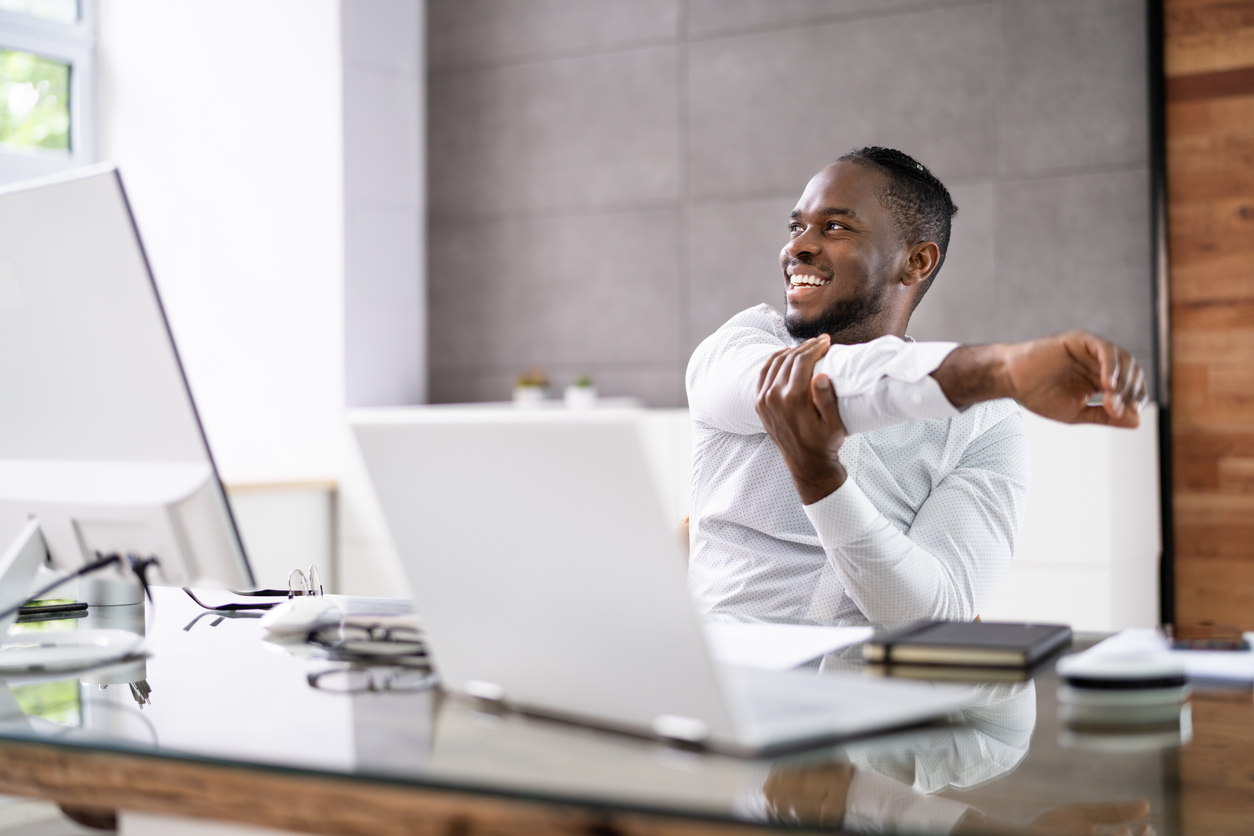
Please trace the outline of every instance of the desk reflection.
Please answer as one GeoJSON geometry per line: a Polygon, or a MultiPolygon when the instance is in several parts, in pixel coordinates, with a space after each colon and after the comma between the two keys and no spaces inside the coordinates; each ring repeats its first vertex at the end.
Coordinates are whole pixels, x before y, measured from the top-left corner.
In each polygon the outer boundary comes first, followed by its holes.
{"type": "MultiPolygon", "coordinates": [[[[227,761],[247,765],[272,764],[305,772],[475,790],[613,810],[624,808],[771,825],[836,828],[859,833],[1147,834],[1151,802],[1154,822],[1165,834],[1183,832],[1176,809],[1178,748],[1132,752],[1121,737],[1118,750],[1081,751],[1065,747],[1053,694],[1058,683],[1051,670],[1036,671],[1036,681],[955,685],[977,694],[976,703],[946,722],[771,759],[745,760],[516,713],[444,696],[438,691],[331,694],[308,686],[307,673],[324,663],[264,641],[256,619],[206,617],[179,596],[157,590],[158,608],[150,616],[152,656],[146,661],[73,675],[17,680],[0,687],[0,736],[227,761]],[[151,700],[140,705],[129,685],[151,677],[151,700]],[[30,685],[54,685],[56,699],[33,700],[30,685]]],[[[855,650],[829,656],[812,668],[815,674],[861,669],[855,650]]],[[[131,627],[143,630],[142,616],[131,627]]]]}
{"type": "Polygon", "coordinates": [[[749,819],[872,833],[920,832],[951,833],[974,809],[968,804],[934,794],[946,789],[965,789],[987,783],[1013,770],[1026,757],[1036,722],[1036,690],[1033,682],[971,685],[977,704],[964,710],[952,725],[850,743],[819,762],[804,759],[771,766],[760,791],[742,800],[741,809],[749,819]]]}

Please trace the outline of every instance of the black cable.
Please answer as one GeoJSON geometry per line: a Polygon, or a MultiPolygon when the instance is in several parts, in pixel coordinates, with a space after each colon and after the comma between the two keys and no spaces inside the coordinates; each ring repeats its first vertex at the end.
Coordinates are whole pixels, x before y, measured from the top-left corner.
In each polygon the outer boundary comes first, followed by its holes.
{"type": "Polygon", "coordinates": [[[30,596],[25,596],[16,604],[0,612],[0,621],[16,613],[30,600],[40,598],[69,581],[88,574],[116,563],[121,563],[121,557],[116,554],[102,556],[97,553],[98,559],[84,565],[74,572],[57,580],[30,596]]]}
{"type": "Polygon", "coordinates": [[[160,562],[154,555],[146,558],[134,553],[129,553],[127,557],[132,570],[136,576],[142,588],[143,593],[150,605],[145,610],[145,632],[150,632],[152,627],[151,623],[155,618],[155,601],[152,595],[147,577],[148,571],[155,567],[160,571],[160,562]]]}

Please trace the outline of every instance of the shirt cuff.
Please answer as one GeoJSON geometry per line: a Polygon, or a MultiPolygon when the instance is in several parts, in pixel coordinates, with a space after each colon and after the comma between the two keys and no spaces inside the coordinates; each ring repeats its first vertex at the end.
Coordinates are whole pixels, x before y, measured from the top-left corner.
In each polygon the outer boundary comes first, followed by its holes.
{"type": "Polygon", "coordinates": [[[821,544],[826,548],[836,548],[856,541],[877,527],[882,515],[861,490],[853,478],[849,476],[841,487],[824,498],[803,507],[806,514],[817,533],[821,544]]]}

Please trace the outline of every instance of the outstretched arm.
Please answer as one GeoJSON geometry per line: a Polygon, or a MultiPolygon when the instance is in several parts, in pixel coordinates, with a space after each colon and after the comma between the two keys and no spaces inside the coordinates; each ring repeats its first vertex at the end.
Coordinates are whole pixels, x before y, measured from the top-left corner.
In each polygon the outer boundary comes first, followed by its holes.
{"type": "MultiPolygon", "coordinates": [[[[1070,333],[1018,344],[959,346],[954,343],[911,343],[890,335],[859,345],[825,345],[815,371],[831,380],[840,396],[839,407],[842,425],[851,434],[916,420],[954,417],[959,410],[979,401],[1005,397],[1017,398],[1026,408],[1059,421],[1093,421],[1135,427],[1138,417],[1133,409],[1145,396],[1145,377],[1129,354],[1110,342],[1083,332],[1070,333]],[[1091,394],[1104,395],[1102,408],[1085,408],[1091,394]]],[[[735,434],[757,434],[766,430],[755,405],[759,373],[775,354],[790,350],[785,338],[769,317],[755,308],[743,312],[700,344],[687,368],[687,395],[693,419],[735,434]]]]}
{"type": "MultiPolygon", "coordinates": [[[[1107,340],[1080,330],[1023,343],[956,347],[930,375],[950,403],[959,408],[998,398],[1012,398],[1039,415],[1066,423],[1096,423],[1131,428],[1139,426],[1139,411],[1146,398],[1145,375],[1130,353],[1107,340]],[[1101,406],[1087,405],[1100,395],[1101,406]]],[[[828,374],[815,369],[830,366],[830,338],[823,334],[795,347],[774,352],[759,372],[755,408],[762,425],[778,446],[804,504],[811,504],[838,489],[847,477],[836,455],[847,434],[834,383],[828,374]]],[[[901,422],[905,418],[896,413],[885,425],[901,422]]]]}
{"type": "Polygon", "coordinates": [[[1084,331],[1076,331],[1017,344],[961,346],[948,355],[932,375],[952,403],[959,408],[983,401],[1004,397],[1014,398],[1032,412],[1066,423],[1096,423],[1127,427],[1139,426],[1139,410],[1147,398],[1145,375],[1130,353],[1111,342],[1084,331]],[[1102,406],[1088,406],[1091,397],[1102,396],[1102,406]]]}
{"type": "MultiPolygon", "coordinates": [[[[1019,416],[1005,419],[963,455],[958,467],[941,482],[920,508],[908,533],[895,528],[848,479],[837,453],[847,436],[831,378],[814,370],[829,346],[826,336],[774,354],[759,374],[756,411],[787,465],[805,509],[843,586],[862,612],[874,621],[897,621],[928,617],[962,619],[973,617],[1010,561],[1027,493],[1026,439],[1019,416]]],[[[1137,409],[1144,396],[1144,375],[1125,350],[1089,334],[1076,333],[1010,346],[961,347],[950,354],[932,376],[956,406],[1012,396],[1037,413],[1071,423],[1090,422],[1132,427],[1139,423],[1137,409]],[[1092,396],[1101,393],[1103,406],[1087,406],[1092,396]]]]}

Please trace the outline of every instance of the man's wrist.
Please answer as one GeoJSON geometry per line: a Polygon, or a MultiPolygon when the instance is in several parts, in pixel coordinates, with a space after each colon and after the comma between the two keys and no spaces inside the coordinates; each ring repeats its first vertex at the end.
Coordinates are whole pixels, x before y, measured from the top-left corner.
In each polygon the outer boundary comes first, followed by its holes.
{"type": "Polygon", "coordinates": [[[1004,344],[988,344],[984,345],[963,345],[952,351],[931,375],[937,382],[945,395],[954,406],[961,408],[985,401],[1017,396],[1010,368],[1016,346],[1004,344]]]}
{"type": "Polygon", "coordinates": [[[827,497],[843,486],[848,477],[843,465],[837,461],[821,468],[815,467],[798,469],[792,473],[794,484],[803,505],[810,505],[827,497]]]}

